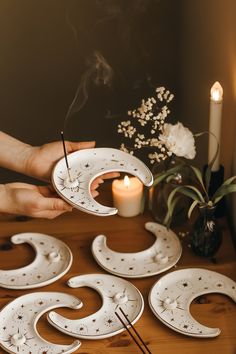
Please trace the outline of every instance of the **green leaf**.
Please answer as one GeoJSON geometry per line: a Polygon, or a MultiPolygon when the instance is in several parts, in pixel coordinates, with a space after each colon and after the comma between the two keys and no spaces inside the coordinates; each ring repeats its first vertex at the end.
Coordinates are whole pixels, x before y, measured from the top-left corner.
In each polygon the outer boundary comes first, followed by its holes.
{"type": "Polygon", "coordinates": [[[167,205],[168,211],[164,220],[164,224],[169,226],[170,225],[174,209],[179,199],[179,197],[175,197],[176,193],[179,193],[184,195],[194,200],[195,203],[192,209],[197,205],[197,203],[205,202],[203,197],[202,195],[196,187],[190,185],[186,185],[184,186],[178,186],[172,190],[172,191],[169,196],[167,201],[167,205]]]}
{"type": "Polygon", "coordinates": [[[205,202],[204,198],[201,193],[196,187],[189,185],[185,185],[179,192],[189,197],[194,200],[198,200],[200,202],[205,202]]]}
{"type": "Polygon", "coordinates": [[[224,181],[225,182],[221,185],[223,186],[224,185],[228,185],[232,183],[236,178],[236,176],[233,176],[231,177],[224,181]]]}
{"type": "Polygon", "coordinates": [[[176,174],[172,175],[171,175],[166,178],[166,182],[169,183],[173,180],[175,180],[176,176],[176,174]]]}
{"type": "Polygon", "coordinates": [[[231,193],[236,192],[236,184],[229,184],[225,185],[222,185],[216,192],[212,198],[213,203],[217,203],[226,195],[231,193]]]}
{"type": "Polygon", "coordinates": [[[207,192],[204,184],[203,181],[202,175],[200,170],[197,168],[191,165],[190,166],[190,167],[193,171],[197,179],[200,183],[205,193],[207,194],[207,192]]]}
{"type": "Polygon", "coordinates": [[[203,202],[204,204],[205,200],[201,192],[195,187],[190,185],[187,185],[185,186],[194,191],[195,191],[195,192],[198,196],[199,197],[199,201],[203,202]]]}
{"type": "Polygon", "coordinates": [[[196,187],[190,185],[187,185],[183,186],[178,186],[172,190],[168,197],[167,204],[168,210],[171,206],[171,204],[174,197],[177,192],[178,192],[194,200],[198,200],[200,202],[204,202],[204,199],[202,195],[198,190],[196,187]]]}
{"type": "Polygon", "coordinates": [[[199,205],[199,201],[195,200],[195,202],[194,200],[190,207],[188,211],[188,218],[190,219],[192,213],[194,209],[197,205],[198,203],[199,205]]]}
{"type": "Polygon", "coordinates": [[[184,187],[182,186],[178,186],[174,188],[170,193],[168,197],[167,204],[168,210],[170,210],[172,202],[173,199],[176,193],[179,192],[180,189],[184,187]]]}
{"type": "Polygon", "coordinates": [[[163,172],[165,173],[162,173],[158,175],[154,176],[154,181],[152,186],[154,187],[159,183],[166,179],[169,175],[169,173],[167,172],[163,172]]]}
{"type": "Polygon", "coordinates": [[[181,197],[176,197],[176,198],[172,200],[172,202],[170,206],[170,209],[169,207],[167,213],[163,222],[169,230],[171,223],[173,214],[175,207],[177,203],[180,198],[181,197]]]}
{"type": "Polygon", "coordinates": [[[155,177],[154,175],[154,181],[153,186],[157,186],[156,185],[164,180],[171,175],[173,175],[182,169],[184,165],[184,163],[181,163],[174,167],[169,169],[169,170],[162,172],[161,173],[156,175],[155,177]]]}
{"type": "Polygon", "coordinates": [[[193,135],[196,137],[200,137],[206,134],[210,135],[209,134],[209,131],[202,131],[204,132],[200,132],[193,135]]]}

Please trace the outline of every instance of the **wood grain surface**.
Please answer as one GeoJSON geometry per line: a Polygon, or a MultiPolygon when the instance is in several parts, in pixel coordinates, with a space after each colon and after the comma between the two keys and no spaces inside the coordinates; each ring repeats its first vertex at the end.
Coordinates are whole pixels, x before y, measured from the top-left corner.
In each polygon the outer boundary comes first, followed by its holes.
{"type": "MultiPolygon", "coordinates": [[[[101,305],[101,300],[96,292],[88,288],[72,289],[66,285],[66,281],[72,276],[90,273],[106,273],[103,269],[98,266],[91,253],[91,244],[95,236],[102,233],[108,237],[108,246],[117,251],[132,252],[144,250],[154,242],[154,236],[144,229],[145,221],[152,221],[151,216],[147,214],[131,218],[123,218],[118,216],[102,217],[93,216],[75,210],[54,220],[43,220],[6,217],[2,217],[0,221],[0,269],[13,269],[29,264],[35,258],[32,248],[24,244],[10,247],[9,240],[12,235],[22,232],[36,232],[48,234],[63,240],[72,250],[74,259],[70,271],[62,278],[50,285],[41,288],[30,290],[16,290],[0,289],[0,309],[10,301],[24,294],[37,291],[60,291],[75,295],[83,301],[84,305],[82,309],[74,311],[69,309],[57,309],[59,313],[73,319],[83,317],[97,311],[101,305]]],[[[200,339],[188,337],[173,331],[160,322],[150,310],[147,299],[149,291],[153,284],[166,272],[159,275],[141,279],[128,279],[142,292],[145,302],[145,309],[142,316],[135,326],[153,354],[209,354],[213,353],[220,354],[236,354],[236,307],[234,302],[226,296],[215,294],[204,295],[194,300],[191,306],[191,314],[204,325],[221,328],[221,333],[217,338],[209,339],[200,339]]],[[[192,267],[200,267],[220,272],[236,281],[236,259],[230,233],[224,220],[220,220],[223,231],[223,243],[215,258],[210,260],[195,256],[189,247],[189,236],[180,237],[183,248],[183,255],[176,266],[167,272],[177,269],[192,267]]],[[[126,331],[109,339],[97,340],[81,340],[82,344],[80,348],[76,353],[87,354],[132,354],[141,352],[126,331]]],[[[38,323],[38,329],[43,338],[51,342],[63,344],[73,343],[73,338],[59,332],[48,324],[44,315],[38,323]]],[[[111,206],[111,197],[109,192],[101,201],[111,206]]],[[[176,233],[187,230],[187,225],[177,229],[176,233]]],[[[5,353],[4,349],[0,349],[0,353],[5,353]]]]}

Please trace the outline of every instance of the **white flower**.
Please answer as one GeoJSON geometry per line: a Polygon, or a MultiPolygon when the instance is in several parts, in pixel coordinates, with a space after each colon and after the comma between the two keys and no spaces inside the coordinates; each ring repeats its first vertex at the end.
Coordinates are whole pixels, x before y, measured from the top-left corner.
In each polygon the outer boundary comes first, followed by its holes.
{"type": "Polygon", "coordinates": [[[180,157],[184,157],[188,159],[192,159],[196,156],[195,141],[193,135],[189,129],[185,127],[184,127],[182,123],[178,122],[178,123],[174,125],[166,123],[164,125],[162,133],[159,137],[160,141],[162,141],[170,152],[174,153],[175,155],[180,157]]]}

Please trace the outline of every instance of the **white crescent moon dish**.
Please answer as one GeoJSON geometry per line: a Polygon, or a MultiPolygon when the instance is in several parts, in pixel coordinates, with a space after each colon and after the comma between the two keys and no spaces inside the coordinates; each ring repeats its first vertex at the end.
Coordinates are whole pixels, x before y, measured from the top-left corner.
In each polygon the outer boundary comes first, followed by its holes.
{"type": "Polygon", "coordinates": [[[24,295],[19,297],[8,304],[0,311],[0,346],[9,353],[26,354],[67,354],[75,352],[80,347],[81,343],[77,340],[70,345],[58,345],[44,340],[39,334],[36,327],[39,319],[44,313],[52,309],[60,307],[68,307],[74,309],[79,309],[83,304],[75,297],[67,294],[54,292],[40,292],[24,295]]]}
{"type": "Polygon", "coordinates": [[[199,268],[190,268],[188,269],[183,269],[172,272],[164,276],[155,283],[149,294],[149,304],[153,312],[159,320],[172,329],[182,334],[195,337],[203,338],[214,337],[220,334],[220,328],[210,328],[203,325],[196,321],[192,316],[189,309],[191,302],[198,296],[210,293],[219,293],[227,295],[236,302],[236,283],[229,278],[219,273],[212,271],[199,268]]]}
{"type": "MultiPolygon", "coordinates": [[[[120,307],[128,317],[129,321],[133,324],[140,318],[144,308],[144,303],[142,295],[134,285],[123,279],[111,275],[103,274],[90,274],[73,277],[68,281],[68,285],[73,288],[84,287],[84,286],[92,288],[98,292],[102,298],[103,303],[100,309],[95,313],[84,318],[73,320],[68,319],[54,312],[50,312],[48,315],[49,322],[57,329],[73,337],[88,339],[101,339],[111,337],[126,330],[116,316],[115,312],[119,313],[120,307]]],[[[123,321],[127,324],[126,320],[123,321]]]]}
{"type": "Polygon", "coordinates": [[[11,242],[14,244],[19,244],[26,243],[32,246],[36,253],[34,261],[30,264],[21,268],[10,270],[0,270],[0,287],[11,289],[30,289],[48,285],[54,282],[63,276],[70,269],[72,262],[72,253],[66,244],[54,237],[38,233],[20,233],[11,237],[11,242]]]}
{"type": "Polygon", "coordinates": [[[95,178],[105,173],[114,172],[124,172],[138,177],[145,186],[151,186],[153,182],[153,178],[152,174],[145,164],[137,158],[125,152],[111,148],[95,148],[93,149],[86,149],[74,152],[67,156],[70,172],[71,182],[68,176],[68,172],[66,167],[65,158],[62,158],[56,165],[53,171],[52,178],[52,182],[57,193],[66,201],[74,207],[88,213],[101,216],[107,216],[116,214],[118,210],[115,208],[104,206],[95,201],[92,196],[90,190],[90,185],[95,178]]]}
{"type": "Polygon", "coordinates": [[[175,233],[164,226],[153,222],[147,222],[144,227],[156,236],[156,240],[152,246],[144,251],[133,253],[124,253],[116,252],[108,248],[106,242],[106,238],[104,235],[100,235],[95,238],[92,245],[92,252],[95,259],[100,266],[110,273],[123,277],[134,278],[139,278],[151,276],[161,273],[174,266],[178,261],[182,252],[182,248],[179,239],[175,233]]]}

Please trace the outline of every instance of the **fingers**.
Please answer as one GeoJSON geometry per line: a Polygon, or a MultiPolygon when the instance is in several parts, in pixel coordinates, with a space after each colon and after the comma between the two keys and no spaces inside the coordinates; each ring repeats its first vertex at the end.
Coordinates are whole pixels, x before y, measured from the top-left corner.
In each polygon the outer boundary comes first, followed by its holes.
{"type": "Polygon", "coordinates": [[[103,179],[98,177],[99,178],[97,178],[93,181],[92,181],[90,189],[92,190],[90,191],[92,191],[98,188],[100,184],[104,183],[103,179]]]}
{"type": "Polygon", "coordinates": [[[23,188],[28,189],[35,189],[35,186],[30,184],[18,182],[14,182],[6,184],[6,187],[12,189],[18,189],[16,188],[21,189],[23,188]]]}
{"type": "Polygon", "coordinates": [[[53,219],[61,215],[67,211],[56,211],[48,210],[44,210],[39,212],[34,213],[33,217],[38,218],[53,219]]]}
{"type": "Polygon", "coordinates": [[[71,152],[84,149],[93,148],[94,148],[96,143],[94,142],[96,141],[80,142],[68,142],[68,141],[66,142],[67,146],[68,152],[71,152]]]}
{"type": "Polygon", "coordinates": [[[100,178],[105,179],[110,179],[120,177],[120,173],[118,172],[110,172],[105,174],[104,174],[100,176],[100,178]]]}
{"type": "Polygon", "coordinates": [[[66,211],[72,211],[72,206],[68,204],[64,201],[62,199],[56,198],[47,198],[49,201],[49,205],[50,203],[51,208],[48,209],[50,210],[61,211],[65,212],[66,211]]]}
{"type": "Polygon", "coordinates": [[[47,198],[43,197],[38,200],[38,205],[36,205],[36,207],[38,210],[38,211],[42,210],[41,211],[45,210],[46,211],[54,211],[61,212],[72,211],[72,206],[71,206],[61,199],[59,198],[47,198]]]}
{"type": "Polygon", "coordinates": [[[95,190],[92,190],[91,193],[93,198],[97,197],[99,194],[99,192],[95,190]]]}
{"type": "Polygon", "coordinates": [[[95,179],[94,180],[91,184],[91,189],[95,189],[102,183],[104,183],[103,179],[109,179],[116,178],[120,176],[120,173],[116,172],[110,172],[112,173],[107,173],[100,176],[95,179]],[[93,187],[96,186],[95,188],[93,187]]]}
{"type": "Polygon", "coordinates": [[[45,197],[58,197],[58,196],[55,190],[51,185],[46,185],[48,186],[39,186],[38,189],[41,195],[43,195],[45,197]]]}
{"type": "Polygon", "coordinates": [[[108,173],[104,174],[97,178],[93,181],[92,181],[90,189],[91,189],[91,192],[95,190],[99,187],[100,184],[104,183],[104,180],[102,179],[107,179],[116,178],[120,176],[120,173],[116,172],[110,172],[112,173],[108,173]]]}

